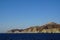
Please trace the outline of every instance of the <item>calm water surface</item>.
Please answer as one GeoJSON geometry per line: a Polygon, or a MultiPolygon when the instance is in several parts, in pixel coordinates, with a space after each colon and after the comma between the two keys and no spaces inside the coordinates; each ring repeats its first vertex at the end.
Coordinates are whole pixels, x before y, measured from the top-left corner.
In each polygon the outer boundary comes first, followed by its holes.
{"type": "Polygon", "coordinates": [[[4,33],[0,33],[0,40],[60,40],[60,33],[53,33],[55,34],[51,33],[26,33],[14,34],[10,34],[4,33]]]}

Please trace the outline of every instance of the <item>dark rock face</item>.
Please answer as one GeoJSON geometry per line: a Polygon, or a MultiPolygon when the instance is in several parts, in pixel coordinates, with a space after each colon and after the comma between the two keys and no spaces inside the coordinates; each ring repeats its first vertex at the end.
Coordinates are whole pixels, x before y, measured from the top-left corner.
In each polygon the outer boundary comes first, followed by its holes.
{"type": "Polygon", "coordinates": [[[22,29],[13,29],[8,31],[10,34],[10,32],[13,33],[16,31],[21,32],[24,30],[22,29]]]}
{"type": "Polygon", "coordinates": [[[24,29],[16,29],[10,30],[8,31],[12,33],[16,32],[17,34],[16,30],[17,31],[21,33],[21,32],[24,33],[32,33],[30,32],[35,33],[60,33],[60,24],[54,23],[55,22],[50,22],[46,24],[45,25],[32,27],[24,29]]]}

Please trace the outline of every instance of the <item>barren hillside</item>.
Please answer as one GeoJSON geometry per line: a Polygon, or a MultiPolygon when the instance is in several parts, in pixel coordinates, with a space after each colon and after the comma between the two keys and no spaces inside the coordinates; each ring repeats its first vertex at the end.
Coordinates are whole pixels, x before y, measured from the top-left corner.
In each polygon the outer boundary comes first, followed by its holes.
{"type": "Polygon", "coordinates": [[[41,26],[36,26],[24,29],[13,29],[8,31],[8,33],[60,33],[60,24],[54,23],[55,22],[50,22],[46,24],[41,26]]]}

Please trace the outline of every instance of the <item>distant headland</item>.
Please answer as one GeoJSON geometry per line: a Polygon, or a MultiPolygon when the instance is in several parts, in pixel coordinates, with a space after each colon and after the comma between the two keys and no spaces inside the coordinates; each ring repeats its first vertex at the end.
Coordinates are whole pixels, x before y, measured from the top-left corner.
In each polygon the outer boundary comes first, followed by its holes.
{"type": "Polygon", "coordinates": [[[34,26],[24,29],[12,29],[7,31],[7,33],[60,33],[60,24],[58,24],[54,22],[50,22],[46,24],[41,26],[34,26]]]}

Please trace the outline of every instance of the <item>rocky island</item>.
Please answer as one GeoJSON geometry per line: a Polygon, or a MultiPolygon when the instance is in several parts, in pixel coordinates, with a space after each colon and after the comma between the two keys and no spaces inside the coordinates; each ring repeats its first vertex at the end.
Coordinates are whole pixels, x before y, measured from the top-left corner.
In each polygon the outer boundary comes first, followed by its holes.
{"type": "Polygon", "coordinates": [[[24,29],[16,29],[8,30],[7,33],[60,33],[60,24],[58,24],[54,22],[50,22],[46,24],[41,26],[37,26],[31,27],[24,29]]]}

